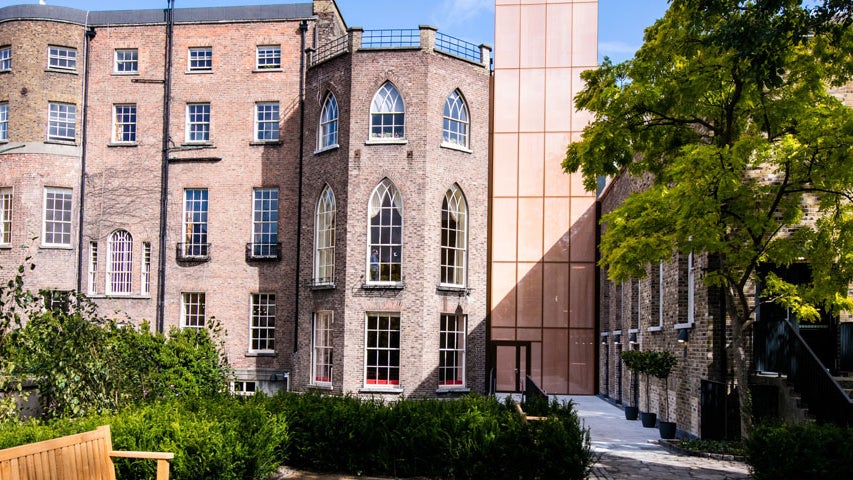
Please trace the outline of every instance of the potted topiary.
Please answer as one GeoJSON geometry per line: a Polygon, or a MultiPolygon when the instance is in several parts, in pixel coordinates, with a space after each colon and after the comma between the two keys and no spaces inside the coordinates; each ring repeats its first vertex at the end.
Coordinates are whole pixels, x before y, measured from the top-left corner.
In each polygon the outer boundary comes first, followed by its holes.
{"type": "MultiPolygon", "coordinates": [[[[631,391],[634,392],[635,390],[636,375],[639,374],[642,368],[641,361],[642,359],[641,352],[637,350],[629,350],[621,352],[621,357],[626,368],[632,372],[631,383],[632,381],[632,386],[631,391]]],[[[639,406],[637,401],[634,405],[627,405],[624,408],[626,420],[637,420],[639,412],[639,406]]]]}
{"type": "MultiPolygon", "coordinates": [[[[651,360],[656,352],[644,350],[623,352],[623,355],[629,352],[629,357],[633,367],[632,369],[645,377],[645,394],[647,410],[650,410],[650,374],[651,360]]],[[[656,426],[656,414],[652,412],[642,410],[638,413],[644,427],[651,428],[656,426]]]]}
{"type": "Polygon", "coordinates": [[[659,433],[662,439],[670,439],[675,438],[676,428],[676,423],[664,419],[669,419],[668,384],[668,378],[677,363],[677,359],[673,354],[668,351],[658,351],[649,357],[649,374],[663,381],[662,400],[663,406],[660,411],[659,433]]]}

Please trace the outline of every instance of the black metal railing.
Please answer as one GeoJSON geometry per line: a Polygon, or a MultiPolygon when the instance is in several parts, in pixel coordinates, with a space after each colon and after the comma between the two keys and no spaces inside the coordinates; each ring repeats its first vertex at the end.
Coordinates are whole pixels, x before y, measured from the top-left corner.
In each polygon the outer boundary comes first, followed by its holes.
{"type": "Polygon", "coordinates": [[[344,34],[344,35],[319,46],[315,52],[313,52],[309,60],[309,66],[313,66],[326,61],[339,55],[345,53],[349,50],[349,34],[344,34]]]}
{"type": "Polygon", "coordinates": [[[482,61],[481,54],[481,50],[479,46],[469,42],[436,31],[435,46],[436,50],[465,60],[480,64],[482,61]]]}
{"type": "Polygon", "coordinates": [[[420,47],[420,29],[383,29],[381,30],[365,30],[362,35],[361,46],[362,49],[377,49],[400,48],[415,48],[420,47]]]}
{"type": "Polygon", "coordinates": [[[527,401],[537,398],[548,398],[547,393],[537,385],[533,379],[529,375],[525,375],[525,383],[524,396],[527,401]]]}
{"type": "Polygon", "coordinates": [[[210,243],[177,243],[176,248],[176,260],[182,262],[207,262],[210,258],[210,243]]]}
{"type": "Polygon", "coordinates": [[[278,243],[250,243],[246,244],[245,257],[247,261],[280,261],[282,257],[282,245],[279,241],[278,243]]]}
{"type": "Polygon", "coordinates": [[[782,372],[788,376],[788,380],[800,395],[807,406],[810,413],[815,417],[818,422],[829,422],[841,425],[853,425],[853,402],[832,376],[813,351],[790,322],[785,319],[784,326],[788,344],[788,355],[786,361],[782,362],[782,372]]]}

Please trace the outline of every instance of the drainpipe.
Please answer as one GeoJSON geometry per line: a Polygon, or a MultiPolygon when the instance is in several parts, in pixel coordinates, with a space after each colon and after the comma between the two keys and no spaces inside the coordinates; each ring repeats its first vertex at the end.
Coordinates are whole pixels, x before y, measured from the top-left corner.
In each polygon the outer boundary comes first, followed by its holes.
{"type": "MultiPolygon", "coordinates": [[[[80,201],[79,206],[77,268],[77,284],[76,289],[78,293],[82,291],[83,256],[84,248],[83,243],[84,235],[83,231],[84,225],[85,201],[86,165],[87,141],[88,87],[89,73],[90,41],[95,37],[96,33],[94,29],[88,26],[88,12],[87,14],[87,22],[84,43],[84,60],[85,64],[83,82],[82,118],[81,123],[82,130],[81,137],[81,169],[79,195],[80,201]]],[[[79,306],[79,296],[77,301],[79,306]]]]}
{"type": "Polygon", "coordinates": [[[162,144],[161,178],[160,218],[159,229],[159,248],[158,267],[156,332],[164,333],[166,257],[167,244],[166,239],[167,227],[168,189],[169,185],[168,181],[169,167],[168,163],[170,139],[170,115],[171,77],[173,45],[173,20],[174,0],[167,0],[168,5],[165,11],[166,19],[166,27],[165,50],[166,59],[164,73],[163,123],[162,144]]]}
{"type": "Polygon", "coordinates": [[[305,66],[306,34],[309,25],[306,20],[301,20],[300,27],[301,42],[299,98],[300,122],[298,180],[297,211],[297,225],[296,248],[295,291],[293,352],[298,352],[298,336],[300,292],[301,244],[301,228],[303,204],[302,198],[303,186],[303,178],[302,178],[304,155],[303,151],[304,145],[304,120],[305,76],[306,64],[305,66]]]}

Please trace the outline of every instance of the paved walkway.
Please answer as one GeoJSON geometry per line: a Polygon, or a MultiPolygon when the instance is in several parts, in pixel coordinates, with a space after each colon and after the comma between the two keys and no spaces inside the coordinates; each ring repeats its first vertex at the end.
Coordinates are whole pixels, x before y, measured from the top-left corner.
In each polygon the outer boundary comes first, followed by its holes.
{"type": "Polygon", "coordinates": [[[573,400],[579,415],[590,429],[593,450],[600,455],[589,479],[598,480],[646,479],[662,480],[677,479],[722,480],[742,480],[750,478],[748,466],[741,462],[725,461],[674,454],[653,442],[659,438],[658,429],[643,428],[640,421],[629,421],[625,419],[623,410],[597,397],[591,396],[558,396],[560,400],[573,400]]]}

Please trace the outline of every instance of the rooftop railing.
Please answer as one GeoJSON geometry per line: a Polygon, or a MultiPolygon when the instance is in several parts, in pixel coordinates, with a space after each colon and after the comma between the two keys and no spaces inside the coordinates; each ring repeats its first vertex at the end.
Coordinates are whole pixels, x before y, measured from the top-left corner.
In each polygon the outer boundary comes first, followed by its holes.
{"type": "Polygon", "coordinates": [[[375,50],[418,49],[430,52],[434,51],[491,69],[491,47],[486,45],[477,45],[439,32],[432,26],[421,26],[417,29],[398,29],[364,30],[358,27],[350,28],[346,35],[334,39],[320,46],[316,50],[308,49],[309,58],[308,62],[310,68],[345,53],[350,53],[360,50],[375,50]]]}
{"type": "Polygon", "coordinates": [[[362,35],[361,42],[361,49],[383,49],[406,48],[421,48],[421,42],[420,31],[417,29],[383,29],[381,30],[365,30],[362,35]]]}

